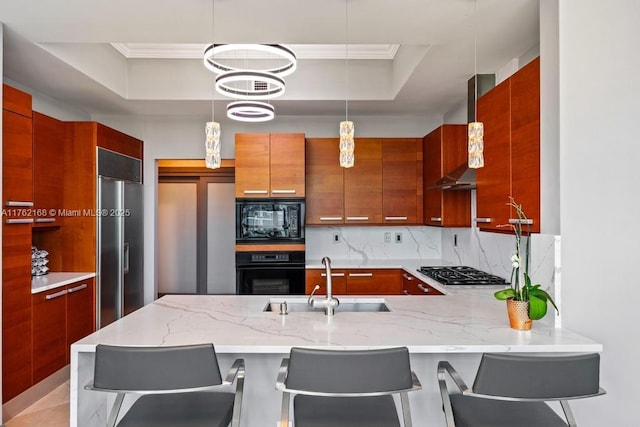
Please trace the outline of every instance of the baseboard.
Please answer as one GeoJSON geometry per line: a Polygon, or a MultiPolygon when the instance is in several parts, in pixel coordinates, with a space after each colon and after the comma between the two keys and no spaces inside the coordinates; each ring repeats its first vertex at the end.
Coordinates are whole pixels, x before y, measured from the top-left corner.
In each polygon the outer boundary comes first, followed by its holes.
{"type": "Polygon", "coordinates": [[[36,384],[2,405],[2,410],[3,422],[6,422],[17,415],[36,402],[61,385],[70,378],[70,366],[68,365],[36,384]]]}

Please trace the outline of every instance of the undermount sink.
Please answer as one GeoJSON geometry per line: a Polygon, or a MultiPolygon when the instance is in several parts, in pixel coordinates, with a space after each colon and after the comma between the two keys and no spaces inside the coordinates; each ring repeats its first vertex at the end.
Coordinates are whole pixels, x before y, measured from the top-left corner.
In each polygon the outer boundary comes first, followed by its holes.
{"type": "MultiPolygon", "coordinates": [[[[349,297],[338,298],[340,303],[335,310],[337,312],[389,312],[391,311],[383,298],[349,297]]],[[[323,309],[313,308],[309,305],[306,297],[302,298],[291,297],[279,298],[270,298],[263,310],[265,312],[280,312],[280,306],[283,302],[287,302],[287,312],[316,312],[323,313],[323,309]]],[[[321,296],[317,296],[313,298],[321,298],[321,296]]]]}

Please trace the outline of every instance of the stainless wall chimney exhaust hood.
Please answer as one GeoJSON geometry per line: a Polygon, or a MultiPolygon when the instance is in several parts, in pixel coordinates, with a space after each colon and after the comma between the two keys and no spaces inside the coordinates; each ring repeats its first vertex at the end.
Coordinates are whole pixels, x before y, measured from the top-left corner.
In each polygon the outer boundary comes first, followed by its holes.
{"type": "MultiPolygon", "coordinates": [[[[432,186],[426,187],[429,189],[455,190],[470,190],[476,188],[476,173],[475,169],[469,168],[467,162],[465,162],[453,170],[448,172],[432,186]]],[[[479,97],[485,94],[495,86],[495,74],[479,74],[470,78],[468,82],[467,110],[468,122],[476,121],[476,96],[479,97]]]]}
{"type": "Polygon", "coordinates": [[[437,184],[428,187],[428,189],[457,190],[470,190],[476,188],[476,173],[475,169],[469,168],[466,162],[449,172],[435,183],[437,184]]]}

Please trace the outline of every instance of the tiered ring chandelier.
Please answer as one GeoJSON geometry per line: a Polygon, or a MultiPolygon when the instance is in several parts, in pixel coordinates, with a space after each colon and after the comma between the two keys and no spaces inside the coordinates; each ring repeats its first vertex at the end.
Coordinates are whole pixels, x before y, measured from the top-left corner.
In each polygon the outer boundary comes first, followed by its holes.
{"type": "Polygon", "coordinates": [[[297,64],[296,56],[292,50],[282,45],[276,44],[211,44],[204,51],[204,66],[217,75],[215,82],[215,89],[221,94],[241,101],[230,103],[227,107],[227,116],[232,119],[241,121],[254,122],[267,121],[273,119],[275,115],[275,110],[273,106],[262,101],[273,99],[284,94],[285,90],[285,83],[283,78],[296,70],[297,64]],[[267,59],[266,66],[260,68],[248,67],[248,58],[254,58],[267,59]]]}

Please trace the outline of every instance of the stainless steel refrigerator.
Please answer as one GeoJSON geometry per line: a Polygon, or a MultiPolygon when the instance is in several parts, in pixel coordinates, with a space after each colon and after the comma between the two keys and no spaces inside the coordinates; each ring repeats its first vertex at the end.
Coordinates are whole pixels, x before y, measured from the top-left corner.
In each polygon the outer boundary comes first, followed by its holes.
{"type": "Polygon", "coordinates": [[[97,249],[96,253],[97,277],[97,328],[103,327],[141,307],[144,302],[143,285],[143,188],[141,179],[142,165],[140,160],[98,147],[97,158],[98,169],[97,190],[97,249]]]}

